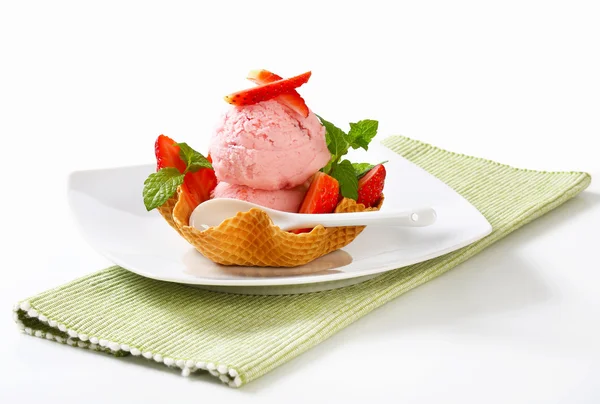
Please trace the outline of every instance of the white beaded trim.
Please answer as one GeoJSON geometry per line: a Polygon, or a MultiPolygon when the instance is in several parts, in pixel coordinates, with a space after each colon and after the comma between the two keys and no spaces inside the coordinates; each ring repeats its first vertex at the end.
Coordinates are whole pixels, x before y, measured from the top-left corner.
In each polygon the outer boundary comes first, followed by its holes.
{"type": "Polygon", "coordinates": [[[71,346],[114,353],[119,351],[128,352],[134,356],[142,356],[149,360],[153,360],[169,367],[181,367],[181,375],[185,377],[196,371],[206,371],[216,377],[229,386],[236,388],[242,386],[242,380],[237,370],[226,365],[217,363],[164,357],[159,353],[153,353],[149,351],[143,351],[139,348],[79,333],[72,329],[68,329],[65,325],[51,319],[35,310],[27,300],[13,307],[13,318],[20,330],[25,333],[36,337],[67,344],[71,346]],[[40,330],[33,330],[25,325],[19,318],[18,311],[24,312],[29,318],[38,318],[39,321],[68,335],[68,339],[40,330]]]}

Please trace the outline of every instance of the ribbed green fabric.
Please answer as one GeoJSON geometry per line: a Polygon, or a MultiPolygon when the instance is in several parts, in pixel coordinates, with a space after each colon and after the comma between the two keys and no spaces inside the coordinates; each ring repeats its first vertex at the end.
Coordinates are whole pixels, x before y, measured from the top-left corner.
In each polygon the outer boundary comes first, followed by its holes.
{"type": "Polygon", "coordinates": [[[541,172],[513,168],[490,161],[449,152],[402,136],[385,139],[384,144],[439,178],[465,197],[481,211],[493,226],[493,232],[482,240],[452,253],[429,261],[388,272],[361,284],[330,291],[299,295],[271,296],[252,296],[215,293],[188,286],[146,279],[118,267],[111,267],[33,297],[15,306],[15,320],[26,333],[77,346],[107,351],[117,355],[140,354],[171,366],[182,367],[184,375],[199,369],[207,370],[231,386],[238,386],[253,380],[307,350],[364,315],[405,292],[442,274],[518,228],[560,205],[586,188],[590,181],[589,174],[578,172],[541,172]]]}

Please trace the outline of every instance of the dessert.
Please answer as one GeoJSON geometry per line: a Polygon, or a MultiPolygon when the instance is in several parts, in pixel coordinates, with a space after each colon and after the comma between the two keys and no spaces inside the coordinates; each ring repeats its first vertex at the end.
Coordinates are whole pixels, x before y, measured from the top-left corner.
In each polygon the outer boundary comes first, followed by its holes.
{"type": "Polygon", "coordinates": [[[189,216],[198,205],[211,198],[236,198],[277,210],[302,213],[337,213],[379,209],[383,201],[385,170],[384,164],[353,163],[344,158],[350,148],[368,150],[368,144],[377,133],[378,121],[364,120],[351,124],[348,133],[310,111],[296,89],[310,80],[310,72],[287,79],[265,70],[251,71],[247,78],[258,86],[230,94],[224,100],[233,106],[222,116],[212,137],[206,157],[185,143],[178,143],[161,134],[154,144],[158,171],[150,175],[144,185],[144,203],[148,211],[156,208],[172,227],[202,254],[216,263],[228,265],[289,267],[302,265],[352,242],[364,228],[360,226],[331,228],[317,227],[286,232],[273,225],[267,214],[259,209],[241,212],[217,226],[202,230],[189,226],[189,216]]]}
{"type": "Polygon", "coordinates": [[[232,184],[242,185],[265,190],[289,189],[304,183],[316,172],[326,165],[330,158],[325,137],[325,129],[312,111],[306,118],[298,114],[276,100],[272,99],[260,103],[243,107],[234,107],[225,113],[211,140],[209,151],[213,159],[213,167],[219,180],[232,184]]]}

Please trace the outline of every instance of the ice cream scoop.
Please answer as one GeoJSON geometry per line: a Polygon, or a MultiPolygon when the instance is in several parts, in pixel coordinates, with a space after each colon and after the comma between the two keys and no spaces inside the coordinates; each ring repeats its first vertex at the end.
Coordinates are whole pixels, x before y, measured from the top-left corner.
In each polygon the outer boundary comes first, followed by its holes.
{"type": "Polygon", "coordinates": [[[423,227],[433,224],[436,220],[436,212],[430,207],[400,211],[379,211],[329,214],[303,214],[289,213],[266,208],[247,202],[235,199],[217,198],[198,205],[191,214],[189,221],[189,225],[200,230],[204,230],[209,227],[217,226],[227,219],[233,217],[239,212],[246,212],[254,208],[261,209],[269,215],[274,225],[285,231],[289,230],[315,227],[321,225],[328,227],[362,226],[371,225],[418,227],[423,227]]]}
{"type": "Polygon", "coordinates": [[[269,208],[282,211],[297,213],[308,189],[302,185],[291,189],[287,189],[270,191],[252,188],[242,185],[237,185],[220,182],[213,191],[213,198],[230,198],[237,199],[257,204],[269,208]]]}
{"type": "Polygon", "coordinates": [[[291,109],[275,100],[271,100],[241,107],[232,107],[225,113],[217,127],[210,144],[210,154],[217,179],[226,183],[246,186],[257,189],[268,190],[291,189],[303,183],[316,172],[327,164],[330,158],[325,138],[325,130],[316,116],[311,111],[306,119],[291,109]]]}

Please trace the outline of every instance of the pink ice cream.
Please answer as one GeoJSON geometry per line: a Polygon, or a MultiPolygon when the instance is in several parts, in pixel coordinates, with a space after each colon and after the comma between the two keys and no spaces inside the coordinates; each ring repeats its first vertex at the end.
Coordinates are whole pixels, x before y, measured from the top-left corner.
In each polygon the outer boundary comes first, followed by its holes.
{"type": "Polygon", "coordinates": [[[229,198],[238,199],[258,204],[265,207],[283,211],[296,213],[301,205],[307,189],[304,185],[290,189],[269,191],[251,188],[243,185],[234,185],[223,182],[220,182],[213,191],[214,198],[229,198]]]}
{"type": "MultiPolygon", "coordinates": [[[[306,119],[276,100],[269,100],[257,104],[229,109],[218,125],[210,145],[210,153],[217,178],[221,181],[229,184],[242,185],[256,189],[274,191],[293,188],[307,181],[313,174],[326,165],[330,158],[325,139],[325,130],[316,116],[311,111],[306,119]]],[[[260,199],[265,201],[270,200],[271,196],[267,198],[263,192],[260,199]]],[[[285,193],[271,195],[276,199],[285,193]]],[[[291,206],[291,202],[286,201],[282,206],[291,206]]]]}

